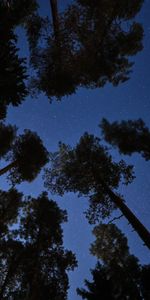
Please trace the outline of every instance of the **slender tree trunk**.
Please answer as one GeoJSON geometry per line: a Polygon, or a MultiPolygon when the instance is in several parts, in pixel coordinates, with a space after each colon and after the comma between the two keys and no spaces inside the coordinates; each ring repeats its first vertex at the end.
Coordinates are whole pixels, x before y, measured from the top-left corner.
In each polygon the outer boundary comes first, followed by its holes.
{"type": "Polygon", "coordinates": [[[41,248],[40,245],[42,233],[41,226],[41,224],[39,224],[39,232],[37,238],[37,240],[34,246],[35,248],[35,258],[34,273],[33,277],[30,283],[30,290],[29,299],[32,300],[37,300],[40,295],[39,285],[40,279],[39,275],[40,273],[40,262],[39,264],[41,248]]]}
{"type": "Polygon", "coordinates": [[[111,189],[104,184],[103,185],[105,189],[105,190],[111,199],[115,204],[121,211],[122,213],[126,218],[143,241],[146,246],[150,249],[150,233],[146,228],[133,213],[124,202],[124,200],[113,192],[111,189]]]}
{"type": "Polygon", "coordinates": [[[17,166],[17,161],[15,161],[11,163],[5,167],[1,169],[0,170],[0,176],[6,173],[14,167],[17,166]]]}
{"type": "Polygon", "coordinates": [[[53,23],[54,33],[56,41],[60,40],[59,39],[59,24],[58,11],[57,0],[50,0],[51,11],[53,23]]]}
{"type": "Polygon", "coordinates": [[[116,206],[116,207],[120,209],[120,210],[124,216],[128,221],[133,228],[137,233],[147,247],[150,249],[150,233],[147,229],[134,214],[128,207],[124,202],[124,199],[123,199],[114,193],[105,183],[102,179],[98,172],[93,169],[93,173],[96,183],[101,183],[105,191],[112,201],[116,206]]]}

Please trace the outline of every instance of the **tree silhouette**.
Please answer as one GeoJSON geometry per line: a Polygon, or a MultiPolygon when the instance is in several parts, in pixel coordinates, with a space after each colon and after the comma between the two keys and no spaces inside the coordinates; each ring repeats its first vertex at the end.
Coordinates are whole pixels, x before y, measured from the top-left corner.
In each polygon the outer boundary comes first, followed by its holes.
{"type": "Polygon", "coordinates": [[[8,238],[1,241],[0,253],[2,258],[0,267],[4,268],[3,270],[0,282],[1,287],[1,291],[0,295],[1,299],[31,299],[40,299],[67,299],[68,279],[67,271],[73,270],[76,265],[76,260],[74,254],[70,251],[64,249],[63,244],[63,232],[61,226],[61,224],[67,220],[66,211],[60,210],[55,201],[49,200],[46,193],[43,193],[36,199],[29,197],[24,200],[22,212],[20,218],[20,224],[17,229],[10,231],[8,238]]]}
{"type": "Polygon", "coordinates": [[[139,119],[134,121],[135,120],[130,120],[126,121],[109,123],[106,119],[103,119],[100,125],[100,127],[105,140],[113,146],[118,148],[120,152],[121,153],[125,154],[130,155],[135,152],[137,152],[141,154],[145,159],[145,160],[149,160],[150,158],[150,130],[146,126],[143,120],[139,119]]]}
{"type": "Polygon", "coordinates": [[[114,224],[104,224],[102,223],[96,226],[95,226],[92,232],[95,237],[95,241],[91,244],[90,252],[91,250],[92,255],[96,255],[95,256],[106,264],[110,265],[111,263],[125,265],[126,261],[129,256],[129,249],[127,241],[127,239],[125,236],[118,227],[114,224]]]}
{"type": "Polygon", "coordinates": [[[9,232],[9,228],[17,219],[19,212],[19,210],[22,204],[22,194],[20,193],[15,189],[11,189],[7,191],[4,191],[0,190],[0,238],[2,238],[8,234],[9,232]]]}
{"type": "Polygon", "coordinates": [[[77,289],[77,293],[84,299],[91,300],[133,300],[133,299],[138,300],[149,300],[150,292],[148,285],[146,285],[146,276],[150,276],[150,265],[146,266],[140,267],[137,262],[133,257],[129,264],[124,268],[116,265],[116,268],[107,266],[108,265],[103,265],[99,263],[97,264],[95,269],[91,271],[93,279],[92,283],[91,281],[85,280],[85,286],[88,288],[77,289]],[[146,275],[145,269],[148,273],[146,275]],[[143,279],[145,275],[145,280],[143,279]]]}
{"type": "Polygon", "coordinates": [[[17,26],[21,25],[26,28],[28,23],[30,19],[36,13],[37,9],[37,1],[31,0],[32,1],[26,0],[21,1],[16,0],[10,1],[6,1],[2,0],[0,3],[0,38],[4,42],[0,44],[0,88],[1,92],[0,97],[0,119],[6,118],[7,108],[11,103],[13,106],[17,106],[23,102],[28,94],[28,90],[26,86],[27,78],[28,78],[27,73],[26,58],[20,58],[19,51],[17,44],[17,36],[15,30],[17,26]]]}
{"type": "Polygon", "coordinates": [[[85,87],[92,88],[104,86],[108,82],[116,85],[128,79],[133,63],[129,61],[129,57],[134,55],[142,49],[142,44],[143,30],[141,25],[133,20],[140,10],[143,2],[142,0],[135,0],[130,3],[122,1],[95,1],[91,4],[90,2],[77,0],[65,8],[63,14],[58,12],[56,0],[50,0],[52,19],[51,25],[47,17],[40,16],[38,10],[38,2],[35,0],[30,1],[26,0],[21,1],[15,0],[13,1],[1,1],[0,7],[1,25],[1,36],[5,41],[0,49],[1,75],[0,81],[3,94],[1,92],[1,118],[5,118],[7,107],[11,102],[15,107],[23,101],[27,94],[27,89],[25,83],[27,79],[25,61],[18,56],[16,44],[17,40],[14,30],[17,26],[21,26],[25,29],[31,52],[31,64],[35,71],[36,75],[31,82],[30,87],[38,91],[43,91],[52,100],[54,96],[58,99],[64,96],[74,93],[78,87],[85,87]],[[128,21],[128,30],[126,25],[128,21]]]}
{"type": "Polygon", "coordinates": [[[93,282],[85,281],[85,284],[88,290],[82,289],[77,289],[78,294],[82,296],[83,299],[87,299],[92,300],[92,299],[113,300],[134,300],[132,299],[141,300],[148,300],[150,295],[150,289],[147,284],[148,273],[150,276],[150,265],[145,266],[141,266],[135,256],[130,254],[127,239],[124,235],[115,224],[100,224],[94,228],[93,232],[96,238],[95,242],[91,246],[91,250],[92,254],[96,256],[100,261],[92,272],[93,282]]]}
{"type": "Polygon", "coordinates": [[[0,158],[3,158],[7,153],[7,152],[11,150],[14,139],[15,141],[16,136],[16,132],[17,128],[16,127],[11,125],[7,125],[1,122],[0,123],[0,158]]]}
{"type": "Polygon", "coordinates": [[[115,191],[119,188],[120,182],[127,184],[131,183],[134,177],[132,171],[132,166],[128,166],[123,160],[118,163],[113,162],[111,155],[108,152],[107,148],[100,144],[100,139],[86,133],[80,138],[79,142],[74,148],[61,144],[57,153],[51,157],[51,167],[45,171],[45,185],[50,191],[63,195],[64,192],[77,192],[81,195],[89,196],[90,207],[86,215],[91,223],[97,221],[100,217],[104,218],[109,216],[114,209],[119,208],[123,214],[127,219],[147,246],[150,248],[150,233],[136,217],[127,206],[121,196],[115,191]]]}
{"type": "Polygon", "coordinates": [[[48,153],[41,140],[39,136],[35,133],[29,130],[25,130],[23,135],[16,136],[16,128],[9,125],[7,126],[0,122],[0,145],[2,145],[0,153],[0,156],[5,158],[10,161],[9,165],[0,170],[0,175],[2,175],[9,171],[10,172],[9,177],[14,184],[19,183],[26,180],[30,182],[35,179],[38,174],[43,166],[48,162],[49,157],[48,153]]]}
{"type": "MultiPolygon", "coordinates": [[[[19,58],[18,54],[18,50],[16,46],[16,42],[17,42],[15,35],[11,31],[7,33],[4,31],[3,33],[3,27],[2,27],[0,31],[1,40],[4,42],[0,44],[0,66],[1,64],[0,73],[0,87],[1,91],[0,98],[0,119],[1,119],[5,118],[6,114],[7,106],[10,104],[17,106],[24,100],[27,95],[27,89],[25,84],[25,80],[27,79],[25,63],[25,59],[19,58]]],[[[0,25],[3,26],[2,24],[0,25]]]]}
{"type": "Polygon", "coordinates": [[[66,8],[63,13],[59,14],[57,8],[57,0],[50,0],[52,11],[53,22],[52,29],[48,29],[50,33],[44,41],[44,46],[41,50],[41,45],[37,46],[32,53],[31,58],[32,67],[37,71],[37,75],[32,82],[32,86],[39,91],[44,91],[51,100],[54,96],[59,99],[64,96],[74,93],[79,86],[88,87],[92,88],[104,86],[108,82],[116,85],[128,79],[133,63],[129,62],[129,57],[134,55],[142,49],[142,44],[143,30],[141,25],[133,20],[141,8],[143,1],[136,0],[131,3],[123,1],[92,1],[92,3],[88,1],[75,1],[66,8]],[[128,21],[129,28],[125,27],[128,21]]]}

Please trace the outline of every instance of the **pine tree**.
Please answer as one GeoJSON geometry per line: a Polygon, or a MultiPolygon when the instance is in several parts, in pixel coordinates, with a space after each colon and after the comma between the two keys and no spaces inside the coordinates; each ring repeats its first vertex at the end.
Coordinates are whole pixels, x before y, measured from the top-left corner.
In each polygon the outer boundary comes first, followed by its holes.
{"type": "Polygon", "coordinates": [[[22,202],[22,209],[20,217],[20,221],[15,229],[13,229],[15,223],[8,233],[1,241],[0,253],[1,259],[0,267],[1,271],[0,286],[0,299],[10,299],[14,300],[19,299],[41,300],[43,299],[47,300],[52,299],[63,300],[67,299],[67,291],[69,286],[68,281],[68,271],[73,270],[77,263],[76,262],[75,255],[70,251],[64,249],[63,244],[63,232],[61,226],[62,223],[67,221],[66,211],[61,210],[55,202],[51,200],[49,200],[46,193],[43,193],[36,199],[27,196],[22,202]]]}
{"type": "Polygon", "coordinates": [[[30,182],[35,179],[41,170],[44,165],[48,162],[49,156],[48,152],[44,146],[42,141],[36,133],[29,130],[25,130],[24,133],[18,136],[16,134],[16,128],[10,125],[5,125],[4,123],[0,123],[0,157],[10,161],[8,165],[1,169],[0,170],[0,176],[4,174],[9,171],[9,177],[13,184],[19,183],[26,180],[30,182]]]}
{"type": "Polygon", "coordinates": [[[134,120],[130,120],[126,121],[109,123],[106,119],[103,119],[100,125],[101,130],[102,128],[102,133],[106,142],[110,143],[113,147],[117,147],[121,153],[128,155],[130,155],[136,152],[141,154],[145,159],[145,160],[149,160],[150,158],[150,131],[148,127],[147,127],[142,119],[134,120]]]}
{"type": "Polygon", "coordinates": [[[92,300],[134,300],[148,300],[150,296],[150,289],[147,283],[147,279],[150,274],[150,265],[142,266],[134,255],[131,255],[129,249],[127,239],[120,229],[114,224],[100,224],[94,228],[93,233],[96,239],[91,246],[91,253],[96,256],[99,260],[94,270],[91,271],[93,279],[92,283],[86,280],[85,279],[85,284],[88,289],[77,289],[78,294],[84,299],[92,300]]]}
{"type": "Polygon", "coordinates": [[[125,203],[124,199],[116,192],[121,182],[127,185],[127,184],[131,183],[134,177],[132,170],[132,166],[127,164],[122,160],[118,163],[114,162],[106,147],[105,147],[100,143],[100,139],[92,135],[85,133],[80,139],[79,143],[74,148],[61,144],[57,153],[51,157],[51,165],[45,174],[45,185],[50,191],[62,195],[66,192],[77,192],[81,195],[88,196],[90,204],[89,209],[86,214],[90,222],[93,223],[100,220],[100,218],[105,218],[109,216],[114,209],[119,208],[123,214],[141,238],[147,247],[150,248],[150,233],[136,217],[125,203]]]}

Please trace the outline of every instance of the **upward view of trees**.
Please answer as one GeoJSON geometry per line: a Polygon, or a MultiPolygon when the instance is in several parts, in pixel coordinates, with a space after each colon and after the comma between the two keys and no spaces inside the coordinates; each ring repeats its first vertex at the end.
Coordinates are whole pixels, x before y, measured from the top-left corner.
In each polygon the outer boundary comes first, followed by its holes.
{"type": "MultiPolygon", "coordinates": [[[[68,273],[78,266],[74,252],[66,249],[63,240],[63,225],[67,220],[67,212],[59,208],[57,203],[49,198],[48,193],[44,191],[38,196],[25,195],[20,192],[24,180],[30,183],[36,179],[42,170],[46,166],[43,178],[45,188],[50,192],[62,196],[67,192],[73,192],[89,198],[89,206],[86,215],[90,224],[97,224],[93,231],[96,239],[90,247],[90,253],[98,258],[98,263],[92,272],[93,281],[85,281],[86,289],[77,289],[77,294],[86,300],[150,300],[149,280],[150,272],[150,265],[141,265],[136,257],[130,253],[126,237],[114,223],[105,223],[112,213],[119,209],[148,248],[150,248],[150,234],[148,230],[130,209],[119,192],[121,184],[129,185],[134,179],[133,166],[126,164],[123,159],[116,163],[111,154],[110,147],[105,146],[102,139],[88,133],[83,134],[74,148],[60,141],[58,151],[53,153],[46,149],[43,142],[38,134],[29,129],[24,129],[23,133],[18,132],[17,127],[7,123],[7,111],[10,106],[19,106],[27,97],[41,92],[45,94],[50,101],[59,100],[64,96],[69,96],[76,92],[80,87],[91,88],[101,88],[110,82],[114,87],[128,80],[134,64],[132,57],[143,49],[143,28],[136,18],[142,7],[143,0],[74,0],[60,10],[58,0],[47,0],[49,7],[48,17],[42,14],[39,0],[0,0],[0,7],[0,146],[0,177],[5,179],[6,174],[10,184],[9,189],[4,190],[0,189],[0,300],[68,300],[69,279],[68,273]],[[23,32],[25,42],[28,46],[28,53],[22,57],[23,46],[19,38],[23,32]],[[16,188],[20,183],[20,190],[16,188]]],[[[131,155],[134,151],[140,153],[146,160],[150,160],[150,131],[142,119],[110,123],[104,118],[100,125],[102,136],[105,142],[118,149],[120,153],[131,155]]]]}
{"type": "Polygon", "coordinates": [[[115,191],[118,189],[121,182],[127,185],[133,181],[134,177],[131,165],[128,165],[122,160],[118,163],[113,162],[112,157],[108,152],[108,149],[100,144],[100,139],[92,135],[85,133],[80,139],[79,143],[73,148],[70,147],[64,144],[60,144],[58,152],[54,155],[52,155],[50,168],[46,170],[45,177],[45,186],[52,192],[62,195],[66,192],[78,192],[80,196],[83,195],[89,196],[89,201],[90,205],[87,213],[87,217],[91,223],[94,223],[102,218],[108,217],[114,209],[119,208],[121,211],[141,238],[146,246],[150,249],[150,233],[136,217],[128,207],[120,195],[115,191]]]}
{"type": "Polygon", "coordinates": [[[93,232],[96,237],[96,241],[92,244],[91,249],[92,254],[97,256],[99,260],[94,270],[91,271],[93,279],[92,283],[85,279],[85,284],[88,289],[77,289],[78,294],[84,299],[93,300],[105,300],[109,299],[112,300],[119,299],[125,300],[129,299],[130,300],[134,299],[141,300],[143,299],[148,300],[150,297],[150,289],[148,284],[150,273],[150,265],[141,266],[135,256],[130,254],[126,238],[118,228],[113,224],[105,225],[107,224],[102,224],[95,227],[93,232]]]}
{"type": "Polygon", "coordinates": [[[35,47],[32,52],[31,61],[33,67],[37,72],[37,76],[32,83],[35,88],[46,93],[49,98],[55,97],[59,99],[65,95],[69,95],[75,92],[77,88],[82,86],[90,88],[101,87],[108,82],[116,85],[129,79],[129,75],[133,64],[130,60],[129,57],[134,55],[142,49],[142,43],[143,31],[142,27],[139,23],[134,21],[135,16],[139,11],[143,2],[136,0],[131,3],[123,1],[82,1],[76,0],[65,9],[63,13],[59,14],[57,7],[57,1],[50,1],[52,9],[53,19],[53,27],[50,33],[42,50],[40,46],[35,47]],[[125,30],[127,21],[129,28],[125,30]]]}
{"type": "Polygon", "coordinates": [[[65,211],[60,210],[55,201],[49,200],[46,193],[41,194],[37,199],[29,197],[21,201],[21,195],[16,193],[18,191],[10,191],[5,193],[1,192],[2,208],[7,216],[9,208],[9,214],[7,219],[2,219],[3,235],[0,244],[0,256],[1,260],[0,265],[0,298],[3,299],[55,299],[66,299],[68,287],[68,277],[67,273],[69,270],[73,270],[76,265],[76,260],[74,254],[70,251],[64,249],[63,244],[63,237],[61,225],[62,223],[67,221],[67,216],[65,211]],[[22,211],[17,230],[8,230],[8,226],[9,224],[13,225],[19,206],[22,208],[22,211]],[[14,208],[11,205],[17,204],[14,208]]]}
{"type": "Polygon", "coordinates": [[[116,85],[129,79],[131,69],[133,64],[130,60],[130,56],[134,55],[142,49],[143,30],[141,25],[134,20],[142,5],[143,1],[139,0],[130,1],[112,1],[108,0],[98,1],[81,1],[77,0],[64,9],[64,12],[60,14],[57,7],[57,0],[51,0],[50,5],[52,12],[52,23],[46,18],[40,16],[38,10],[39,3],[35,0],[30,1],[26,0],[22,2],[18,1],[6,1],[2,0],[0,4],[1,28],[1,36],[4,42],[0,47],[1,74],[0,82],[1,88],[1,118],[5,117],[8,104],[18,105],[23,101],[29,91],[26,86],[27,74],[27,66],[24,59],[18,57],[17,46],[17,38],[15,34],[15,30],[19,25],[25,29],[29,42],[31,67],[35,70],[36,76],[30,80],[30,87],[38,91],[42,91],[52,100],[54,96],[59,100],[62,96],[73,94],[80,86],[94,88],[103,86],[108,82],[116,85]]]}

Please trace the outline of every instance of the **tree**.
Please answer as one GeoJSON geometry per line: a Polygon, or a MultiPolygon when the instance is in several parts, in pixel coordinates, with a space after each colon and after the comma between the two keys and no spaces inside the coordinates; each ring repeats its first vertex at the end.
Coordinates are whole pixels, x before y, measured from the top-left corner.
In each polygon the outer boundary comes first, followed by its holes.
{"type": "Polygon", "coordinates": [[[112,264],[112,262],[115,266],[115,264],[126,265],[127,258],[129,257],[130,253],[129,254],[129,249],[127,239],[123,233],[121,231],[116,225],[112,223],[108,224],[104,224],[102,223],[96,226],[95,226],[92,232],[95,238],[95,240],[91,245],[90,251],[92,255],[94,255],[104,263],[108,265],[112,264]]]}
{"type": "Polygon", "coordinates": [[[91,271],[93,279],[92,283],[91,281],[85,280],[85,286],[88,288],[77,289],[77,294],[81,296],[83,299],[92,300],[134,300],[132,299],[139,300],[149,300],[150,292],[149,288],[144,277],[148,279],[148,277],[150,274],[150,266],[138,266],[137,261],[132,259],[128,265],[125,269],[118,266],[115,268],[110,267],[97,263],[96,267],[91,271]],[[147,272],[146,274],[145,269],[147,272]]]}
{"type": "Polygon", "coordinates": [[[146,159],[144,160],[149,160],[150,158],[150,131],[146,125],[145,125],[144,121],[140,119],[136,120],[135,121],[131,120],[126,121],[109,123],[106,119],[103,119],[100,125],[101,130],[102,128],[102,133],[106,142],[110,143],[113,147],[117,147],[121,153],[128,155],[130,155],[135,152],[139,153],[146,159]]]}
{"type": "Polygon", "coordinates": [[[20,58],[19,51],[17,45],[18,39],[15,30],[17,26],[21,25],[26,28],[29,21],[30,21],[31,17],[35,16],[38,6],[37,1],[33,0],[26,0],[20,1],[16,0],[10,1],[1,0],[0,3],[0,36],[3,43],[0,44],[0,88],[1,92],[0,97],[0,119],[6,118],[7,108],[11,103],[13,106],[17,106],[23,102],[28,94],[28,89],[26,85],[28,77],[27,74],[27,67],[25,58],[20,58]]]}
{"type": "Polygon", "coordinates": [[[9,227],[16,221],[19,214],[19,210],[22,204],[22,194],[20,193],[15,189],[12,189],[12,188],[7,191],[4,191],[0,190],[0,238],[2,238],[6,236],[9,232],[9,227]]]}
{"type": "Polygon", "coordinates": [[[87,299],[92,300],[92,299],[113,300],[134,300],[132,299],[141,300],[148,300],[150,295],[150,290],[147,284],[148,273],[150,276],[150,265],[145,266],[141,266],[135,256],[130,254],[127,239],[117,226],[114,224],[100,224],[94,228],[93,233],[97,239],[91,244],[91,253],[97,257],[101,261],[97,263],[97,264],[95,269],[91,271],[93,278],[93,282],[85,281],[85,284],[88,289],[88,291],[84,289],[77,289],[78,294],[82,296],[83,299],[87,299]]]}
{"type": "Polygon", "coordinates": [[[49,155],[40,138],[36,133],[29,130],[25,130],[23,135],[16,136],[16,128],[10,125],[6,125],[0,122],[0,142],[2,145],[0,152],[0,157],[3,157],[10,161],[10,164],[0,170],[0,175],[2,175],[9,171],[10,172],[9,177],[14,184],[19,183],[26,180],[30,182],[35,179],[38,174],[41,170],[44,165],[48,162],[49,155]]]}
{"type": "Polygon", "coordinates": [[[128,79],[133,63],[129,62],[129,57],[135,54],[142,49],[142,44],[143,30],[141,25],[133,20],[142,7],[143,0],[135,0],[131,3],[117,0],[113,1],[95,1],[91,4],[90,2],[76,0],[72,4],[65,8],[64,12],[60,14],[57,7],[57,0],[50,0],[52,16],[52,22],[46,17],[40,16],[38,12],[38,2],[35,0],[24,0],[21,2],[17,0],[7,1],[2,0],[0,5],[1,27],[1,37],[4,41],[0,48],[1,76],[0,80],[2,93],[1,94],[1,118],[5,118],[7,108],[10,103],[17,106],[24,100],[27,94],[26,81],[27,78],[25,60],[18,57],[18,50],[16,46],[17,38],[13,31],[20,25],[25,29],[31,52],[31,64],[37,75],[31,81],[30,87],[38,91],[43,91],[52,100],[54,96],[58,99],[64,96],[74,93],[79,86],[94,88],[103,86],[108,82],[116,85],[128,79]],[[129,28],[125,30],[127,21],[129,28]],[[9,85],[9,89],[5,87],[9,85]]]}
{"type": "MultiPolygon", "coordinates": [[[[0,31],[1,40],[4,42],[0,44],[0,66],[1,64],[0,73],[0,87],[1,91],[0,96],[0,119],[4,119],[6,116],[7,105],[12,104],[13,106],[17,106],[24,100],[27,95],[27,89],[25,83],[25,81],[27,78],[25,63],[25,59],[19,58],[18,54],[18,50],[16,46],[16,44],[17,40],[15,35],[10,31],[7,33],[2,31],[4,27],[2,27],[0,31]]],[[[0,15],[1,17],[1,12],[0,15]]]]}
{"type": "Polygon", "coordinates": [[[127,184],[131,183],[134,177],[132,170],[132,166],[128,165],[122,160],[118,163],[113,162],[112,157],[108,152],[107,148],[100,144],[100,139],[86,133],[80,138],[79,143],[73,148],[60,143],[59,151],[56,154],[51,156],[51,167],[45,171],[45,186],[51,191],[63,195],[64,192],[77,192],[81,195],[89,196],[90,206],[86,215],[91,223],[97,221],[100,217],[104,218],[109,216],[114,209],[119,208],[124,215],[147,246],[150,248],[150,233],[136,217],[127,206],[121,196],[116,191],[119,187],[120,182],[127,184]]]}
{"type": "Polygon", "coordinates": [[[16,127],[11,125],[7,125],[1,122],[0,123],[0,159],[4,157],[7,153],[9,150],[10,152],[14,139],[15,141],[16,136],[16,132],[17,128],[16,127]]]}
{"type": "Polygon", "coordinates": [[[66,211],[60,210],[56,202],[49,200],[46,193],[43,193],[36,199],[29,197],[24,200],[22,212],[20,218],[20,224],[17,229],[9,233],[9,238],[1,241],[0,253],[3,270],[2,276],[0,281],[1,287],[0,299],[32,299],[30,300],[52,299],[65,300],[67,296],[68,282],[68,277],[67,273],[69,270],[73,270],[76,265],[76,260],[74,254],[70,251],[64,249],[63,244],[63,232],[61,226],[62,223],[67,221],[66,211]]]}
{"type": "Polygon", "coordinates": [[[50,28],[49,31],[50,33],[44,41],[44,45],[43,50],[39,44],[31,54],[31,61],[33,68],[37,71],[37,75],[32,82],[32,86],[39,91],[43,91],[52,100],[55,96],[58,100],[62,97],[74,93],[78,87],[82,87],[95,88],[103,86],[108,82],[116,85],[128,79],[133,63],[129,62],[129,57],[135,55],[138,51],[142,50],[142,44],[143,30],[141,25],[133,20],[140,10],[143,2],[142,0],[136,0],[131,2],[127,1],[112,1],[108,0],[96,1],[75,1],[66,8],[63,13],[59,14],[57,8],[57,0],[50,1],[52,10],[53,26],[54,30],[50,28]],[[125,27],[128,21],[129,28],[125,27]]]}

